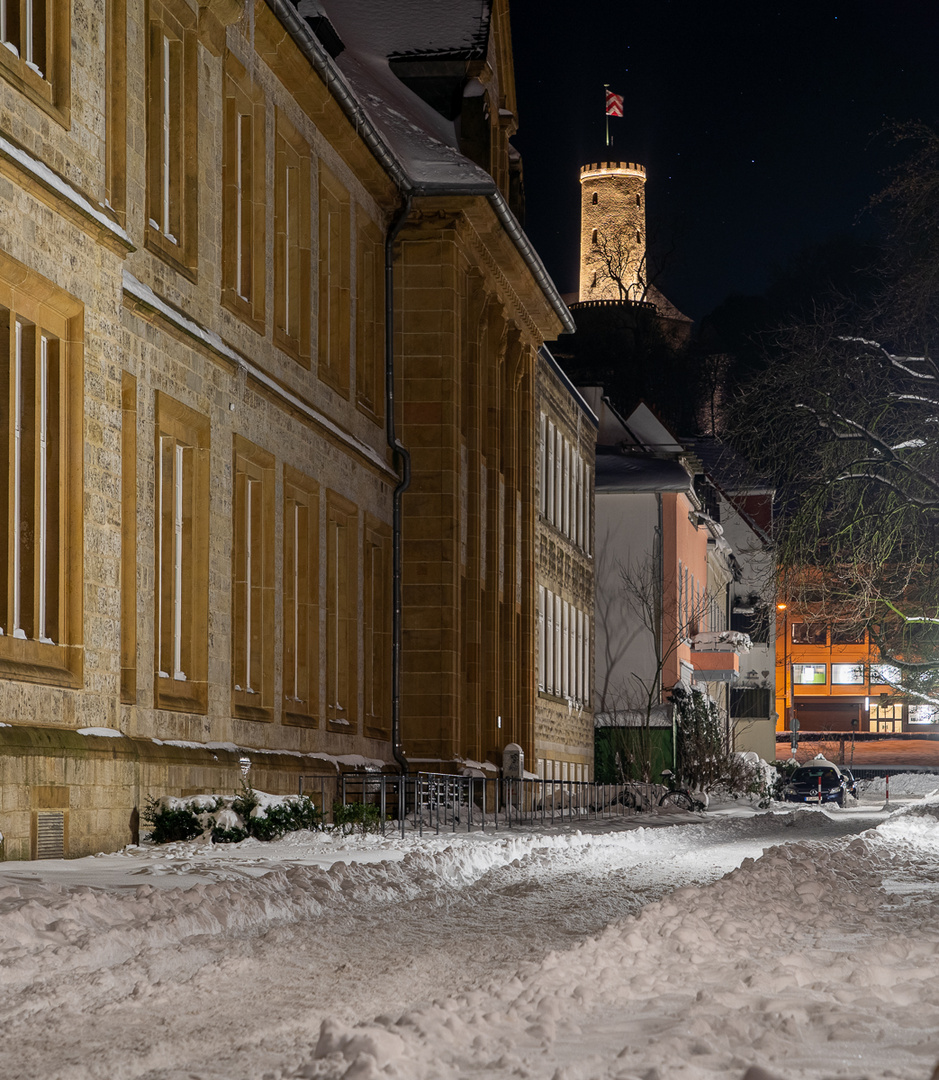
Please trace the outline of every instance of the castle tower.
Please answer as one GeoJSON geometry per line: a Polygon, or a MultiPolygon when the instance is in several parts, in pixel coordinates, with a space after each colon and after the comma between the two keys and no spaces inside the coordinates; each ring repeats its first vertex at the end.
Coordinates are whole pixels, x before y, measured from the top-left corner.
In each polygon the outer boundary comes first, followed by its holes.
{"type": "Polygon", "coordinates": [[[602,162],[583,166],[580,174],[582,205],[579,300],[642,300],[644,291],[640,276],[644,277],[645,233],[644,185],[646,177],[645,167],[635,163],[602,162]]]}

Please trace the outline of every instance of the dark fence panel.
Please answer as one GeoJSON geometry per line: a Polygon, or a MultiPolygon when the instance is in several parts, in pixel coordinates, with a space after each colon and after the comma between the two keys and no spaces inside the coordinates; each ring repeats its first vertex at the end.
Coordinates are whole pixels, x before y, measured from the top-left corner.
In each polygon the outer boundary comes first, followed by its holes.
{"type": "Polygon", "coordinates": [[[341,777],[339,801],[344,805],[357,804],[377,809],[382,834],[432,831],[435,835],[450,832],[553,825],[581,820],[595,820],[624,816],[633,813],[623,784],[530,779],[516,780],[434,773],[419,773],[413,776],[346,774],[341,777]]]}

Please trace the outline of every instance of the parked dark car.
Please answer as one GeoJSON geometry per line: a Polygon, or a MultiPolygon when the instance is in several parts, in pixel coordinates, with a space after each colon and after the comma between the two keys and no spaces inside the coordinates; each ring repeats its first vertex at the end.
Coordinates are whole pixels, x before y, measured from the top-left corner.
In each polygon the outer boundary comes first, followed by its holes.
{"type": "Polygon", "coordinates": [[[819,756],[794,771],[783,788],[782,796],[785,801],[803,803],[827,803],[834,802],[841,807],[845,806],[848,795],[856,796],[856,782],[848,770],[843,771],[835,764],[819,756]]]}

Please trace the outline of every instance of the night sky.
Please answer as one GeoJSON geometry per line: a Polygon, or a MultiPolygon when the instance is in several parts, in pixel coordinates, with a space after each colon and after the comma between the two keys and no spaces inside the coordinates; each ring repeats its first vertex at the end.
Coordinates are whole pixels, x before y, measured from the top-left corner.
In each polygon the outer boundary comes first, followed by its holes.
{"type": "Polygon", "coordinates": [[[523,157],[527,201],[526,228],[561,293],[577,290],[580,165],[602,159],[638,161],[647,167],[647,225],[651,244],[673,248],[672,267],[661,281],[662,290],[685,314],[700,319],[731,293],[758,293],[765,288],[770,273],[802,248],[840,232],[872,230],[866,207],[900,153],[882,131],[889,121],[917,120],[939,126],[939,4],[934,0],[852,0],[783,5],[757,0],[707,3],[690,0],[588,0],[561,4],[554,0],[510,0],[520,130],[513,140],[523,157]],[[604,83],[625,96],[624,119],[610,119],[613,149],[604,146],[604,83]]]}

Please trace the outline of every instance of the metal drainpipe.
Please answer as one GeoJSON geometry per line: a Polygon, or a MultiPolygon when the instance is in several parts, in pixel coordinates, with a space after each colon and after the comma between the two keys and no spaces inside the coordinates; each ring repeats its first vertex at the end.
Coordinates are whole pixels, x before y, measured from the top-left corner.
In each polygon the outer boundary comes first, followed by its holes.
{"type": "MultiPolygon", "coordinates": [[[[664,517],[662,492],[657,492],[656,496],[657,508],[657,519],[654,560],[657,564],[655,572],[659,590],[659,601],[656,605],[656,628],[657,652],[660,657],[664,648],[663,635],[665,576],[664,551],[664,517]]],[[[677,774],[677,726],[675,705],[671,705],[672,739],[671,770],[677,774]]],[[[662,677],[664,673],[660,666],[659,679],[659,697],[664,689],[662,677]]]]}
{"type": "Polygon", "coordinates": [[[387,443],[393,452],[399,469],[400,480],[393,493],[392,687],[392,749],[394,757],[400,766],[402,775],[408,775],[409,764],[401,748],[400,690],[401,666],[402,608],[401,599],[402,582],[401,561],[402,532],[401,527],[401,510],[402,496],[409,486],[411,478],[411,461],[409,452],[397,439],[395,427],[394,374],[394,314],[393,273],[394,243],[410,212],[413,196],[407,192],[403,205],[393,221],[385,241],[385,398],[387,443]]]}

